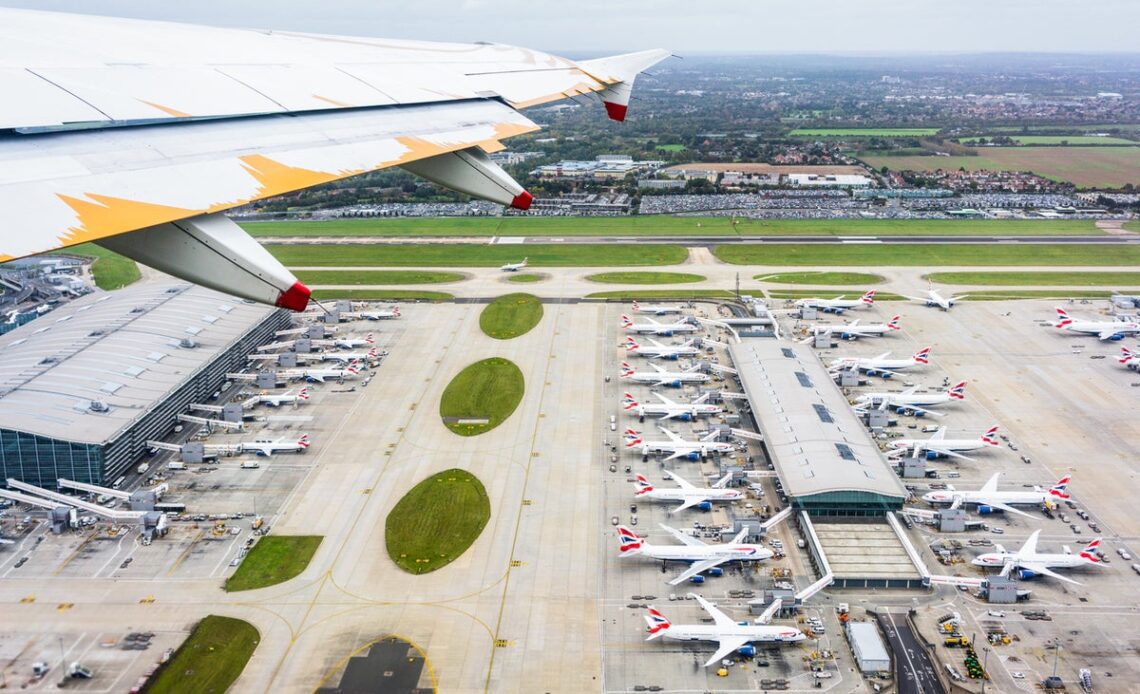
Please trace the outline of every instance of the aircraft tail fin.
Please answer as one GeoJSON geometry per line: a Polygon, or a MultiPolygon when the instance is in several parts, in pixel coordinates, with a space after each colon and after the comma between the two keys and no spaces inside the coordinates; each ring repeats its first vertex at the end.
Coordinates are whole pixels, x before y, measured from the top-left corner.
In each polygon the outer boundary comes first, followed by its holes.
{"type": "Polygon", "coordinates": [[[643,539],[626,526],[619,526],[618,530],[619,546],[620,556],[631,556],[640,553],[643,546],[643,539]]]}
{"type": "Polygon", "coordinates": [[[965,400],[965,391],[967,383],[966,381],[961,381],[950,388],[947,392],[948,396],[952,399],[961,400],[965,400]]]}
{"type": "Polygon", "coordinates": [[[912,358],[915,362],[921,364],[929,364],[929,359],[932,347],[928,346],[915,353],[912,358]]]}
{"type": "Polygon", "coordinates": [[[1102,539],[1098,537],[1086,545],[1084,549],[1080,552],[1079,556],[1093,563],[1100,563],[1100,558],[1096,555],[1102,539]]]}
{"type": "Polygon", "coordinates": [[[1055,309],[1059,319],[1057,323],[1054,324],[1056,328],[1064,328],[1072,324],[1072,320],[1064,309],[1060,307],[1056,307],[1055,309]]]}
{"type": "Polygon", "coordinates": [[[1049,490],[1049,495],[1057,499],[1068,499],[1070,496],[1067,490],[1067,486],[1071,479],[1071,475],[1067,475],[1062,478],[1054,485],[1049,490]]]}
{"type": "Polygon", "coordinates": [[[1135,354],[1126,347],[1121,347],[1121,356],[1119,359],[1119,363],[1124,364],[1128,364],[1139,357],[1135,354]]]}
{"type": "Polygon", "coordinates": [[[636,475],[635,488],[636,486],[635,496],[641,496],[653,491],[655,489],[642,474],[636,475]]]}
{"type": "Polygon", "coordinates": [[[297,398],[299,400],[303,400],[307,401],[309,398],[309,387],[305,387],[298,393],[297,398]]]}
{"type": "Polygon", "coordinates": [[[891,330],[901,330],[900,324],[901,320],[901,315],[896,315],[887,323],[887,327],[891,330]]]}
{"type": "Polygon", "coordinates": [[[996,446],[1000,445],[998,437],[999,426],[995,425],[987,430],[982,436],[982,441],[988,445],[996,446]]]}
{"type": "Polygon", "coordinates": [[[876,290],[872,289],[865,292],[861,298],[862,303],[866,305],[874,305],[876,290]]]}
{"type": "Polygon", "coordinates": [[[375,342],[373,333],[369,332],[365,338],[365,342],[370,345],[374,344],[375,342]]]}
{"type": "Polygon", "coordinates": [[[650,605],[647,609],[648,614],[644,616],[647,626],[647,631],[649,635],[647,640],[651,640],[660,636],[671,627],[671,622],[654,607],[650,605]]]}

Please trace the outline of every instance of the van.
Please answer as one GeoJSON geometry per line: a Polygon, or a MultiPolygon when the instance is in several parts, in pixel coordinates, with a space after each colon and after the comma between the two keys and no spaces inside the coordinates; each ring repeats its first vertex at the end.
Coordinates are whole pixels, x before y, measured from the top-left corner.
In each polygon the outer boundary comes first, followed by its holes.
{"type": "Polygon", "coordinates": [[[833,677],[832,673],[828,671],[821,671],[813,673],[816,679],[829,679],[833,677]]]}
{"type": "Polygon", "coordinates": [[[186,464],[183,462],[170,462],[167,466],[167,470],[182,470],[186,469],[186,464]]]}
{"type": "Polygon", "coordinates": [[[609,423],[611,432],[612,431],[616,431],[616,415],[611,415],[610,417],[610,421],[609,423]]]}
{"type": "Polygon", "coordinates": [[[259,463],[252,461],[246,461],[241,463],[240,468],[243,469],[256,469],[260,467],[259,463]]]}

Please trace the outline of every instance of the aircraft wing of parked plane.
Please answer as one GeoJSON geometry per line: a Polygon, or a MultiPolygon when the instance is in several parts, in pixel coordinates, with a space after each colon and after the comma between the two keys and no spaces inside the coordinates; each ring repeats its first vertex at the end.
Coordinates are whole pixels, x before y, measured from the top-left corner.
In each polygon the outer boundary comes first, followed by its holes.
{"type": "Polygon", "coordinates": [[[307,306],[311,291],[222,212],[261,199],[395,166],[466,194],[524,210],[534,198],[487,156],[507,138],[539,129],[517,109],[592,93],[600,97],[610,118],[624,121],[635,77],[670,54],[654,50],[578,62],[524,48],[488,43],[450,44],[206,27],[160,22],[0,8],[0,129],[7,134],[0,142],[0,203],[6,222],[0,230],[0,262],[91,241],[180,278],[249,299],[298,311],[307,306]]]}

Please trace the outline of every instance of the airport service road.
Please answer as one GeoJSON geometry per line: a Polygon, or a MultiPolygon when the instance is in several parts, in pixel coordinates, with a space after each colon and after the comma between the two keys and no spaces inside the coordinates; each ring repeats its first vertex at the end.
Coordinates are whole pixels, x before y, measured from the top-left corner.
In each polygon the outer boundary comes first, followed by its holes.
{"type": "Polygon", "coordinates": [[[933,666],[926,650],[915,636],[906,620],[905,615],[893,613],[881,613],[878,618],[893,652],[900,694],[942,694],[945,690],[935,674],[933,666]]]}
{"type": "MultiPolygon", "coordinates": [[[[323,284],[313,286],[318,289],[420,289],[447,292],[462,298],[494,297],[511,292],[529,292],[544,298],[583,297],[592,293],[626,290],[672,290],[682,297],[687,290],[734,289],[738,277],[743,293],[755,288],[811,291],[811,285],[775,284],[751,279],[759,275],[771,275],[786,272],[816,272],[837,270],[835,266],[787,266],[731,265],[717,261],[703,248],[690,248],[690,260],[679,265],[646,267],[565,268],[531,267],[526,272],[542,275],[537,282],[515,283],[507,280],[512,275],[497,268],[416,268],[428,271],[461,272],[465,278],[455,282],[407,287],[323,284]],[[584,279],[589,275],[604,272],[660,272],[694,272],[707,278],[701,282],[666,285],[640,285],[599,283],[584,279]]],[[[853,266],[845,269],[882,275],[886,280],[873,285],[880,290],[922,297],[929,286],[923,275],[933,268],[853,266]]],[[[292,266],[293,271],[320,270],[361,271],[393,269],[388,267],[344,267],[292,266]]],[[[987,271],[1013,271],[1025,272],[1058,270],[1054,267],[995,266],[980,268],[987,271]]],[[[1066,267],[1065,270],[1097,272],[1134,271],[1134,266],[1105,267],[1066,267]]],[[[946,285],[942,291],[943,295],[968,293],[985,285],[946,285]]],[[[1065,290],[1057,286],[993,287],[1000,290],[1032,289],[1065,290]]],[[[969,271],[979,268],[964,266],[939,266],[938,272],[969,271]]],[[[851,286],[843,290],[856,296],[869,287],[851,286]]],[[[888,302],[885,306],[902,305],[896,302],[888,302]]]]}

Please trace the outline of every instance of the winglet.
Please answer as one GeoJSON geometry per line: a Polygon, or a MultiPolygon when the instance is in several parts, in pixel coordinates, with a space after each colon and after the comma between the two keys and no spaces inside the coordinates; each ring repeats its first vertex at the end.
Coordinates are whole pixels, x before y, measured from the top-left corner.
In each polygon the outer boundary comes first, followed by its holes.
{"type": "Polygon", "coordinates": [[[638,74],[670,56],[670,52],[662,49],[653,49],[644,51],[579,62],[578,66],[593,78],[609,85],[599,93],[610,119],[620,122],[625,120],[634,82],[638,74]]]}

